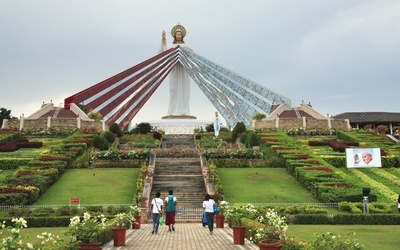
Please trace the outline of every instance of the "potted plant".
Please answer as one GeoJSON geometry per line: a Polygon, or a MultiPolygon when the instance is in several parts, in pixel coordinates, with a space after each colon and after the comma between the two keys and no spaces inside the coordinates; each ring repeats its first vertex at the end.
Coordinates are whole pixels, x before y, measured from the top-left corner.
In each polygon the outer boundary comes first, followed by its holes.
{"type": "Polygon", "coordinates": [[[82,220],[79,216],[75,216],[70,219],[70,224],[68,229],[67,234],[72,236],[76,240],[80,246],[79,249],[81,250],[94,249],[99,250],[97,249],[102,249],[102,244],[100,241],[100,237],[103,231],[108,229],[105,224],[106,219],[103,214],[96,216],[92,216],[88,213],[84,213],[82,220]]]}
{"type": "Polygon", "coordinates": [[[111,227],[112,227],[114,242],[114,246],[125,246],[126,244],[126,230],[131,227],[132,222],[134,219],[130,213],[119,213],[115,215],[115,216],[110,222],[111,227]]]}
{"type": "Polygon", "coordinates": [[[376,129],[379,133],[380,134],[386,134],[387,131],[388,133],[388,126],[384,125],[380,125],[376,127],[376,129]]]}
{"type": "Polygon", "coordinates": [[[215,214],[216,226],[216,228],[222,228],[224,227],[224,223],[225,219],[224,212],[228,210],[230,206],[230,204],[226,201],[221,201],[219,205],[220,209],[220,212],[215,214]]]}
{"type": "Polygon", "coordinates": [[[141,219],[140,212],[141,214],[141,209],[138,205],[134,205],[129,207],[129,211],[131,215],[134,219],[132,222],[132,229],[140,229],[141,219]]]}
{"type": "Polygon", "coordinates": [[[243,206],[239,207],[235,206],[231,206],[225,211],[225,215],[230,222],[232,223],[233,237],[233,243],[241,245],[245,243],[244,242],[246,227],[241,225],[241,219],[245,217],[246,217],[245,211],[243,208],[243,206]]]}
{"type": "Polygon", "coordinates": [[[257,220],[265,226],[257,229],[256,234],[260,240],[258,243],[260,250],[276,249],[280,249],[281,245],[281,240],[285,238],[286,234],[286,231],[288,227],[285,216],[281,216],[273,209],[268,209],[266,213],[259,216],[257,220]]]}

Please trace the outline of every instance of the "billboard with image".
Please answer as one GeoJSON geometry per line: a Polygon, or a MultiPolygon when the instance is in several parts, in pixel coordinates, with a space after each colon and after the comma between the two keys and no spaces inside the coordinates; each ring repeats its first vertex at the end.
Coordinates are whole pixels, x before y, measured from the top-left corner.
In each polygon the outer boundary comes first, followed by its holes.
{"type": "Polygon", "coordinates": [[[347,168],[361,168],[378,167],[382,167],[381,160],[380,148],[346,148],[346,162],[347,168]]]}

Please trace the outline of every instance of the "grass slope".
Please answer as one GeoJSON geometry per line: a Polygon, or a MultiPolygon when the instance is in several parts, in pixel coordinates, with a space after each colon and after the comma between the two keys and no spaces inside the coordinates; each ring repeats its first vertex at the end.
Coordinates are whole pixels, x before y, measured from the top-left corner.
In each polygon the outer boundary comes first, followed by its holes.
{"type": "Polygon", "coordinates": [[[302,187],[285,169],[279,168],[251,168],[229,169],[219,168],[218,172],[224,188],[224,199],[233,203],[309,203],[316,203],[319,201],[313,197],[312,194],[302,187]]]}
{"type": "Polygon", "coordinates": [[[136,190],[136,181],[139,174],[139,169],[77,169],[75,170],[67,170],[59,180],[35,203],[35,205],[54,204],[60,205],[63,204],[68,205],[71,197],[77,197],[81,199],[81,204],[131,204],[136,190]]]}

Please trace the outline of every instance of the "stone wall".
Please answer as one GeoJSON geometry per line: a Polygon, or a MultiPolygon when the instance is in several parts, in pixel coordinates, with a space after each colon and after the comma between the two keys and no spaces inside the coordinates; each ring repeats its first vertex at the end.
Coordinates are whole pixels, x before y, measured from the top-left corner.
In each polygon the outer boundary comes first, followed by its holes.
{"type": "Polygon", "coordinates": [[[16,119],[9,120],[5,119],[3,121],[2,128],[15,128],[19,129],[20,127],[20,120],[16,119]]]}
{"type": "Polygon", "coordinates": [[[303,127],[303,119],[279,119],[278,122],[278,127],[279,129],[283,129],[298,128],[303,127]]]}
{"type": "Polygon", "coordinates": [[[35,129],[46,129],[47,127],[47,119],[34,119],[32,120],[28,119],[24,119],[23,122],[23,128],[24,130],[35,129]]]}
{"type": "Polygon", "coordinates": [[[320,119],[311,118],[293,119],[278,119],[276,120],[271,120],[253,121],[251,129],[257,130],[262,129],[273,129],[275,128],[282,129],[299,128],[304,127],[307,129],[329,129],[329,121],[331,124],[331,128],[338,130],[349,130],[349,125],[348,120],[320,119]]]}
{"type": "Polygon", "coordinates": [[[329,128],[328,120],[326,119],[320,119],[306,118],[306,129],[325,129],[329,128]]]}
{"type": "Polygon", "coordinates": [[[337,130],[348,130],[349,128],[348,129],[348,124],[346,120],[337,120],[331,119],[331,124],[332,128],[336,129],[337,130]]]}
{"type": "Polygon", "coordinates": [[[87,121],[81,120],[81,129],[93,129],[99,131],[108,131],[108,127],[106,126],[103,130],[103,122],[101,121],[87,121]]]}
{"type": "Polygon", "coordinates": [[[50,122],[50,128],[57,129],[73,129],[77,128],[77,119],[51,119],[50,122]]]}
{"type": "MultiPolygon", "coordinates": [[[[27,130],[34,129],[34,130],[41,129],[47,129],[48,127],[52,129],[72,129],[79,128],[79,123],[78,119],[30,119],[22,118],[22,123],[20,119],[4,120],[2,128],[6,129],[10,128],[14,128],[27,130]]],[[[103,125],[103,121],[86,121],[80,120],[80,129],[88,129],[92,130],[103,131],[108,130],[107,126],[103,125]]]]}

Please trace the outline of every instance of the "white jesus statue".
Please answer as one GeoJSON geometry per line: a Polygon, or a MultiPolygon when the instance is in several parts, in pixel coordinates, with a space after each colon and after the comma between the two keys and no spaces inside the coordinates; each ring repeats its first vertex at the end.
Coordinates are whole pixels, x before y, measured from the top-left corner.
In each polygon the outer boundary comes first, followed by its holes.
{"type": "MultiPolygon", "coordinates": [[[[167,111],[168,116],[190,116],[190,77],[180,62],[178,62],[171,71],[169,75],[169,86],[170,94],[168,112],[167,111]]],[[[183,40],[186,34],[186,30],[182,25],[178,24],[173,27],[171,31],[171,35],[173,36],[174,40],[172,44],[167,44],[166,42],[165,31],[163,31],[162,36],[162,40],[160,52],[179,46],[192,50],[183,40]]]]}

